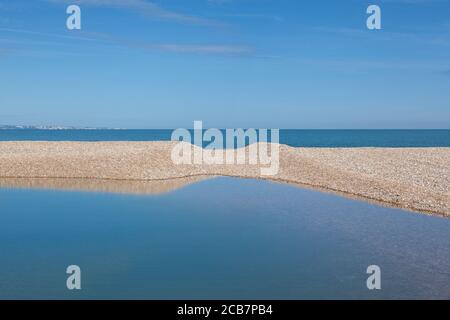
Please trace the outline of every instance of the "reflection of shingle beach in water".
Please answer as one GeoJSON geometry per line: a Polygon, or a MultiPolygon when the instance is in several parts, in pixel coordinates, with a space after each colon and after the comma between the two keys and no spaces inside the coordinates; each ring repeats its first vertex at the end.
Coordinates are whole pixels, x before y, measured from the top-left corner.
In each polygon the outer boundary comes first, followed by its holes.
{"type": "MultiPolygon", "coordinates": [[[[144,194],[153,188],[141,181],[218,175],[267,179],[305,185],[352,195],[378,201],[408,209],[450,216],[450,148],[357,148],[345,149],[295,148],[280,145],[280,171],[274,176],[261,176],[259,165],[176,165],[170,160],[174,142],[0,142],[0,178],[63,178],[125,180],[141,180],[135,187],[127,182],[114,182],[103,185],[102,181],[94,180],[80,185],[79,189],[127,192],[125,186],[139,190],[141,185],[144,194]]],[[[3,179],[2,186],[17,186],[23,183],[18,180],[3,179]]],[[[177,188],[174,181],[160,184],[161,191],[177,188]]],[[[72,189],[78,189],[75,182],[60,184],[72,189]]],[[[182,184],[194,182],[201,177],[190,180],[175,182],[182,184]]],[[[58,187],[59,183],[47,182],[47,187],[58,187]]],[[[35,186],[39,187],[40,183],[34,182],[35,186]]]]}
{"type": "Polygon", "coordinates": [[[174,191],[182,188],[190,184],[195,183],[211,177],[193,176],[191,177],[147,181],[143,180],[119,180],[93,179],[61,178],[0,178],[0,188],[37,189],[47,189],[71,191],[91,191],[96,192],[150,195],[157,195],[174,191]]]}

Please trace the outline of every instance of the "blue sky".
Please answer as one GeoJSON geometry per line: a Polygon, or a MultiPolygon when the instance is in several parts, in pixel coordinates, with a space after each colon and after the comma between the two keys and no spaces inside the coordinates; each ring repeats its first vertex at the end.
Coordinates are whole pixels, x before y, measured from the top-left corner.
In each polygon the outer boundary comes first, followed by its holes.
{"type": "Polygon", "coordinates": [[[338,128],[450,128],[450,1],[442,0],[326,1],[270,0],[32,0],[0,0],[0,124],[68,125],[137,128],[165,128],[192,127],[193,120],[203,120],[205,127],[338,128]],[[77,3],[82,9],[82,29],[69,31],[66,27],[66,6],[77,3]],[[380,5],[382,12],[382,30],[371,31],[366,28],[366,8],[371,4],[380,5]]]}

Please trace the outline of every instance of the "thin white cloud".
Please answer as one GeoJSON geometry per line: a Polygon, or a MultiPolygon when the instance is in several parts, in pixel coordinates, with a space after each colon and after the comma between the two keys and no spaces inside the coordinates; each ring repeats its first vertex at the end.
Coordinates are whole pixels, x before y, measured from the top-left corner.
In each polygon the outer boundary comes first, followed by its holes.
{"type": "Polygon", "coordinates": [[[373,32],[363,29],[340,27],[336,28],[326,27],[313,27],[309,30],[319,33],[327,33],[334,34],[345,37],[359,37],[363,38],[371,37],[372,40],[376,40],[397,42],[404,41],[411,41],[419,44],[428,45],[433,45],[445,47],[450,47],[450,34],[447,32],[439,33],[435,32],[431,33],[419,33],[403,32],[387,31],[373,32]]]}
{"type": "Polygon", "coordinates": [[[280,22],[284,21],[284,18],[280,17],[280,16],[264,14],[252,13],[237,13],[233,14],[225,14],[223,15],[224,17],[237,18],[259,19],[264,20],[270,20],[278,22],[280,22]]]}
{"type": "Polygon", "coordinates": [[[0,32],[4,32],[15,33],[20,34],[37,36],[44,37],[49,37],[65,39],[72,40],[79,40],[90,41],[99,40],[91,37],[77,36],[66,35],[47,33],[39,32],[35,31],[18,29],[10,28],[0,28],[0,32]]]}
{"type": "Polygon", "coordinates": [[[180,23],[200,25],[211,26],[221,26],[224,24],[211,20],[191,15],[181,13],[165,9],[151,1],[143,0],[46,0],[53,3],[73,4],[103,7],[108,7],[122,9],[128,9],[133,10],[150,17],[157,19],[174,21],[180,23]]]}
{"type": "Polygon", "coordinates": [[[205,54],[236,55],[243,55],[251,53],[251,49],[247,47],[243,46],[219,45],[208,45],[202,44],[198,45],[184,44],[157,44],[155,45],[145,45],[146,49],[166,52],[179,53],[205,54]]]}
{"type": "Polygon", "coordinates": [[[15,34],[29,36],[34,36],[32,40],[27,37],[17,37],[12,39],[4,38],[0,38],[0,44],[35,46],[43,47],[41,46],[54,47],[70,43],[73,47],[78,42],[68,42],[63,40],[77,40],[86,43],[86,45],[96,45],[104,46],[104,45],[128,48],[146,52],[162,52],[182,54],[217,55],[232,56],[241,56],[254,54],[250,47],[242,45],[216,44],[194,44],[172,43],[154,43],[131,41],[129,39],[121,38],[106,34],[100,33],[85,33],[81,32],[79,36],[75,36],[60,34],[47,33],[35,31],[7,28],[0,28],[0,32],[8,34],[15,34]],[[55,39],[51,41],[39,39],[55,39]]]}
{"type": "Polygon", "coordinates": [[[231,2],[233,0],[207,0],[208,3],[215,4],[222,4],[231,2]]]}

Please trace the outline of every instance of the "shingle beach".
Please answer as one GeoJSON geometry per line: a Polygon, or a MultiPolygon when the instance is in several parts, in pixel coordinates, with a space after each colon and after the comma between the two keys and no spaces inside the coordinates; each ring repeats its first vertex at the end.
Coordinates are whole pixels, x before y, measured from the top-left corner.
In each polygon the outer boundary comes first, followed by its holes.
{"type": "Polygon", "coordinates": [[[19,142],[0,142],[0,187],[43,187],[108,191],[126,191],[142,193],[155,193],[169,191],[205,178],[216,176],[227,176],[249,178],[258,178],[298,185],[378,202],[387,205],[427,213],[450,216],[450,148],[295,148],[280,144],[280,170],[275,176],[262,176],[258,165],[175,165],[170,157],[175,142],[19,142]]]}

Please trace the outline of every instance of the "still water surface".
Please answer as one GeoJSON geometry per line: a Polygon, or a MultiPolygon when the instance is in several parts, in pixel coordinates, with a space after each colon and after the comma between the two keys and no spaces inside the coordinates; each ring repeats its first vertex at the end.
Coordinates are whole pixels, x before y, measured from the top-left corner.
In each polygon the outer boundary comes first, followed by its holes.
{"type": "Polygon", "coordinates": [[[0,298],[59,299],[123,298],[152,299],[282,299],[361,298],[368,299],[391,298],[450,298],[450,219],[428,216],[380,206],[333,195],[270,182],[227,178],[218,178],[200,182],[163,195],[141,195],[2,188],[0,192],[0,298]],[[66,267],[73,264],[80,265],[82,272],[82,291],[66,290],[66,267]],[[373,264],[381,266],[382,291],[369,291],[366,287],[366,268],[373,264]]]}

